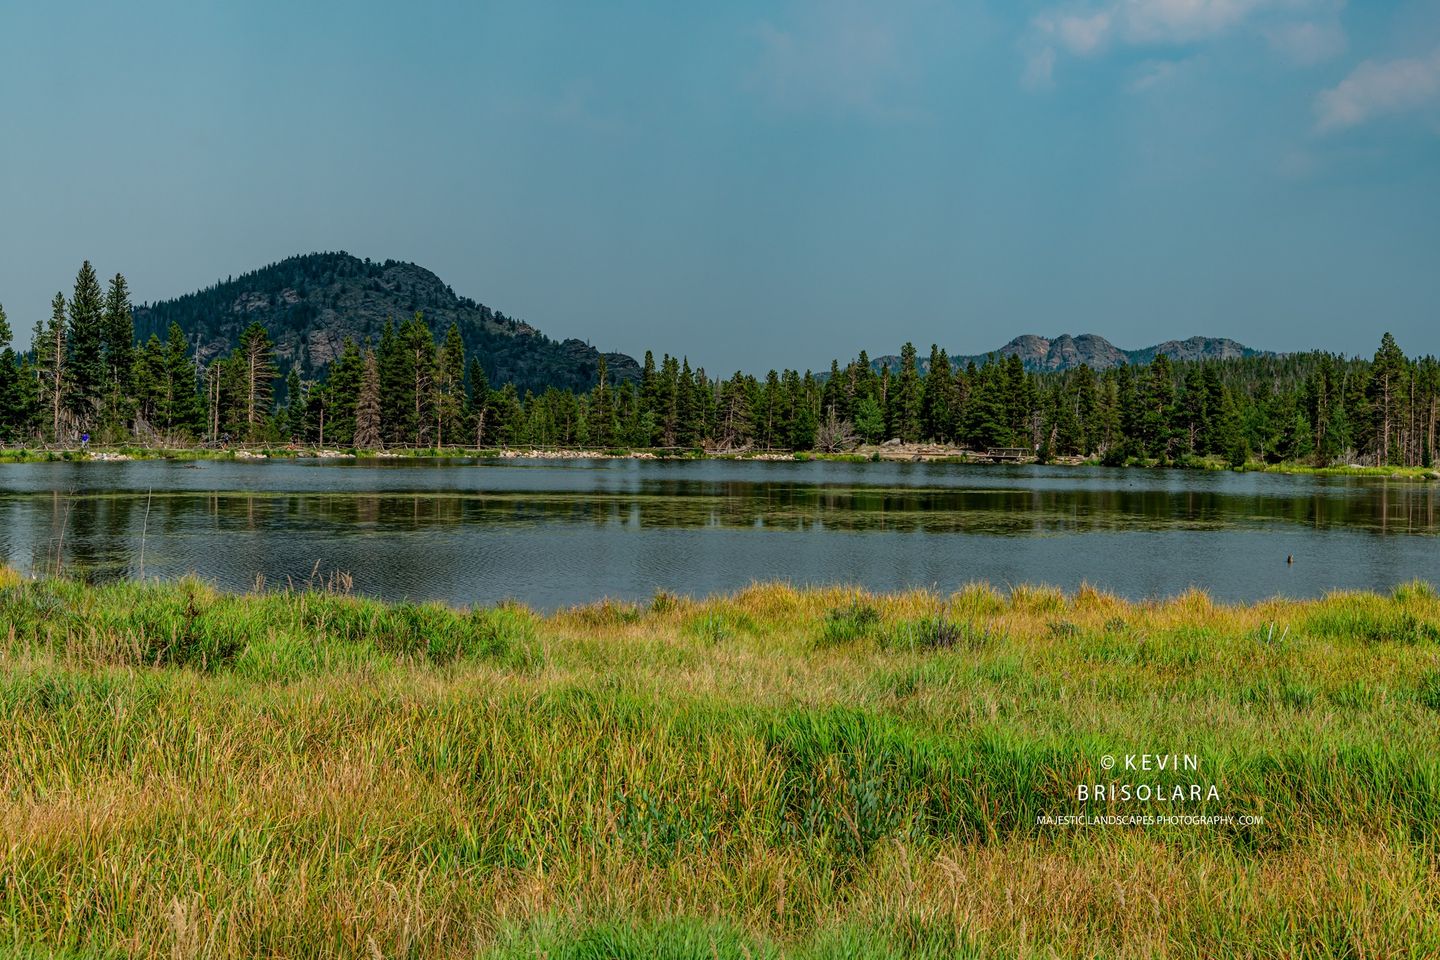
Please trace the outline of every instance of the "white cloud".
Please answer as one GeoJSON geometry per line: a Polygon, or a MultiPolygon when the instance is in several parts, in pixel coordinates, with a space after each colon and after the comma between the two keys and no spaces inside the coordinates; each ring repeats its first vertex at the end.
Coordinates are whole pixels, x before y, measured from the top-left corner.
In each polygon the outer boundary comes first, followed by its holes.
{"type": "Polygon", "coordinates": [[[1139,44],[1183,44],[1216,36],[1236,26],[1261,8],[1291,5],[1283,0],[1126,0],[1121,4],[1126,14],[1127,40],[1139,44]]]}
{"type": "Polygon", "coordinates": [[[1440,47],[1427,57],[1383,61],[1367,61],[1359,65],[1336,87],[1320,92],[1316,98],[1317,129],[1322,132],[1334,132],[1358,125],[1378,116],[1413,110],[1440,99],[1440,47]]]}
{"type": "Polygon", "coordinates": [[[1295,62],[1314,62],[1344,49],[1345,37],[1335,16],[1343,0],[1107,0],[1087,6],[1050,9],[1032,18],[1026,58],[1033,64],[1048,50],[1050,54],[1049,68],[1053,70],[1056,50],[1078,57],[1093,57],[1115,47],[1159,47],[1189,45],[1216,39],[1248,24],[1253,31],[1278,18],[1302,17],[1269,24],[1267,33],[1273,46],[1295,62]]]}
{"type": "Polygon", "coordinates": [[[1036,26],[1043,32],[1054,36],[1060,45],[1075,55],[1086,56],[1098,52],[1108,39],[1114,23],[1113,14],[1109,11],[1101,11],[1091,15],[1042,15],[1036,19],[1036,26]]]}

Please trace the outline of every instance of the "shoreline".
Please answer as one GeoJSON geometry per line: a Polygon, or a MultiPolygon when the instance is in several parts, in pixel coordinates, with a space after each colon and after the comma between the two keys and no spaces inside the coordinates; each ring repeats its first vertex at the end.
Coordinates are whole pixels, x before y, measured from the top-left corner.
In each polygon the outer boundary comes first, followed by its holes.
{"type": "MultiPolygon", "coordinates": [[[[92,446],[87,448],[0,448],[0,464],[43,462],[121,462],[151,460],[224,460],[259,461],[274,459],[468,459],[587,460],[623,459],[642,460],[705,460],[769,462],[924,463],[995,466],[999,465],[1089,467],[1106,466],[1098,458],[1054,457],[1042,463],[1035,457],[1006,459],[1003,463],[976,451],[933,444],[901,444],[897,445],[866,445],[841,454],[812,451],[707,451],[702,449],[646,448],[466,447],[424,448],[395,447],[370,450],[291,445],[232,446],[223,448],[179,447],[92,446]]],[[[1440,467],[1373,466],[1353,464],[1317,466],[1311,464],[1251,462],[1237,468],[1216,459],[1166,463],[1132,461],[1113,469],[1255,472],[1291,475],[1346,476],[1430,481],[1440,479],[1440,467]]]]}

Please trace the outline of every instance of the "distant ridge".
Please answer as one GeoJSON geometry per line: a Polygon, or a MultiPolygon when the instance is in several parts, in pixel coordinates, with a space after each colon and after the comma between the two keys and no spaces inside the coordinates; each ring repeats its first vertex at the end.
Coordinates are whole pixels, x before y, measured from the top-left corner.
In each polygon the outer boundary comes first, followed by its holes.
{"type": "MultiPolygon", "coordinates": [[[[1060,335],[1054,339],[1032,334],[1016,337],[993,353],[1001,357],[1018,355],[1028,371],[1062,371],[1086,365],[1095,370],[1106,370],[1117,366],[1147,364],[1161,353],[1175,360],[1191,361],[1232,359],[1273,354],[1248,347],[1231,339],[1196,336],[1183,340],[1169,340],[1152,346],[1130,350],[1117,347],[1105,338],[1096,334],[1060,335]]],[[[900,369],[900,358],[893,354],[872,359],[872,366],[877,372],[888,367],[894,372],[900,369]]],[[[951,362],[959,368],[971,363],[983,364],[989,354],[950,356],[951,362]]],[[[928,370],[928,356],[921,354],[920,363],[922,371],[928,370]]]]}
{"type": "MultiPolygon", "coordinates": [[[[600,351],[575,338],[558,343],[527,324],[456,293],[434,273],[410,262],[362,260],[344,252],[298,255],[171,300],[139,306],[134,311],[137,335],[143,340],[153,333],[163,340],[171,322],[180,324],[203,363],[232,348],[244,327],[259,320],[273,340],[282,373],[295,365],[307,376],[323,370],[340,353],[345,339],[377,343],[387,318],[399,324],[420,310],[439,340],[452,323],[458,327],[468,355],[479,358],[493,384],[513,383],[520,392],[554,387],[585,390],[594,385],[600,351]]],[[[641,373],[639,364],[626,354],[606,353],[606,361],[613,380],[636,380],[641,373]]]]}

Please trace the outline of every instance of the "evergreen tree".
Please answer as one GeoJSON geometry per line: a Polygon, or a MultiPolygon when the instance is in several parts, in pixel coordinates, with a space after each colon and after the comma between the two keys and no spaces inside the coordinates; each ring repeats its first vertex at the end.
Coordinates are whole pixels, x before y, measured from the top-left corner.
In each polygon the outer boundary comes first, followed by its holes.
{"type": "Polygon", "coordinates": [[[1001,363],[999,382],[1003,395],[1004,418],[1011,444],[1030,446],[1034,444],[1036,424],[1034,416],[1037,405],[1037,394],[1034,384],[1024,368],[1023,362],[1018,354],[1008,354],[1001,363]]]}
{"type": "Polygon", "coordinates": [[[794,411],[789,437],[789,447],[794,450],[814,450],[819,423],[818,394],[812,375],[808,370],[803,379],[796,382],[796,389],[791,405],[794,411]]]}
{"type": "Polygon", "coordinates": [[[85,261],[77,275],[69,309],[66,405],[81,431],[88,431],[95,426],[106,384],[104,312],[103,295],[94,270],[89,261],[85,261]]]}
{"type": "Polygon", "coordinates": [[[662,371],[657,369],[652,350],[647,350],[644,355],[639,394],[639,414],[641,419],[648,424],[649,434],[645,436],[638,436],[631,442],[640,446],[655,446],[662,438],[668,405],[665,400],[665,383],[662,371]],[[648,420],[643,419],[648,414],[648,420]]]}
{"type": "Polygon", "coordinates": [[[136,413],[133,397],[133,369],[135,361],[135,334],[127,283],[123,275],[117,273],[110,281],[104,303],[102,319],[103,354],[106,371],[105,395],[102,416],[105,432],[112,438],[121,438],[127,432],[136,413]]]}
{"type": "Polygon", "coordinates": [[[1131,367],[1122,364],[1115,372],[1119,427],[1121,442],[1113,447],[1107,460],[1112,464],[1123,463],[1130,458],[1145,455],[1144,440],[1144,421],[1145,409],[1135,381],[1135,376],[1131,367]]]}
{"type": "Polygon", "coordinates": [[[1167,355],[1159,354],[1154,358],[1140,387],[1138,401],[1142,407],[1139,420],[1141,447],[1145,456],[1165,460],[1169,459],[1171,451],[1171,424],[1174,417],[1175,396],[1172,369],[1167,355]]]}
{"type": "Polygon", "coordinates": [[[971,389],[961,429],[961,436],[967,446],[980,451],[995,447],[1009,446],[1013,435],[1007,421],[1007,396],[1010,392],[1008,380],[1000,366],[987,362],[978,372],[971,389]]]}
{"type": "Polygon", "coordinates": [[[752,426],[750,405],[745,376],[739,370],[721,388],[718,406],[718,419],[714,438],[722,450],[742,449],[750,442],[752,426]]]}
{"type": "Polygon", "coordinates": [[[676,444],[686,447],[696,446],[703,442],[705,435],[702,420],[702,403],[696,392],[695,378],[688,362],[688,358],[684,357],[676,388],[676,444]]]}
{"type": "Polygon", "coordinates": [[[0,443],[12,443],[20,437],[24,426],[25,413],[21,404],[17,358],[11,344],[13,334],[3,307],[0,305],[0,443]]]}
{"type": "Polygon", "coordinates": [[[494,435],[499,443],[506,445],[523,442],[524,436],[523,409],[513,382],[506,382],[493,396],[492,411],[494,435]]]}
{"type": "Polygon", "coordinates": [[[659,377],[660,383],[656,403],[658,439],[661,445],[669,447],[678,444],[679,418],[678,394],[680,373],[678,360],[666,353],[663,358],[659,377]]]}
{"type": "Polygon", "coordinates": [[[928,370],[924,379],[922,419],[923,423],[922,433],[927,438],[944,443],[950,439],[953,419],[952,398],[954,387],[954,376],[947,353],[932,343],[928,370]]]}
{"type": "Polygon", "coordinates": [[[382,331],[377,352],[377,361],[379,370],[382,436],[386,443],[404,443],[413,432],[407,428],[414,404],[412,380],[408,372],[404,348],[392,322],[387,319],[382,331]]]}
{"type": "Polygon", "coordinates": [[[432,438],[434,396],[432,391],[435,382],[436,358],[434,338],[421,313],[417,312],[411,319],[401,326],[399,333],[401,345],[401,371],[405,379],[404,393],[409,402],[403,414],[404,437],[417,446],[425,446],[432,438]]]}
{"type": "Polygon", "coordinates": [[[184,439],[199,435],[203,430],[203,410],[197,390],[197,371],[189,352],[189,346],[184,333],[177,323],[170,324],[159,374],[158,401],[155,408],[154,422],[167,438],[184,439]]]}
{"type": "Polygon", "coordinates": [[[920,440],[922,403],[921,384],[917,367],[917,354],[913,343],[905,342],[901,352],[901,368],[888,404],[887,423],[889,435],[908,443],[920,440]]]}
{"type": "Polygon", "coordinates": [[[471,356],[468,365],[469,404],[473,421],[472,426],[474,432],[475,444],[478,448],[484,444],[491,401],[491,392],[487,375],[478,358],[471,356]]]}
{"type": "Polygon", "coordinates": [[[1101,408],[1101,399],[1094,373],[1088,365],[1082,364],[1074,373],[1073,381],[1074,393],[1073,406],[1076,418],[1076,436],[1074,453],[1088,457],[1106,436],[1106,428],[1101,408]]]}
{"type": "Polygon", "coordinates": [[[356,427],[356,410],[361,389],[365,361],[358,346],[352,338],[346,338],[342,346],[341,353],[331,365],[326,382],[328,396],[327,401],[326,435],[336,444],[353,444],[356,427]]]}
{"type": "Polygon", "coordinates": [[[435,378],[435,401],[436,445],[442,447],[447,438],[452,442],[462,442],[464,438],[464,424],[462,418],[465,405],[465,356],[463,344],[458,327],[452,323],[448,330],[437,359],[435,378]]]}
{"type": "MultiPolygon", "coordinates": [[[[293,442],[307,439],[307,422],[311,397],[307,396],[302,386],[299,370],[292,365],[285,379],[285,405],[279,420],[279,428],[284,438],[293,442]]],[[[315,419],[319,444],[324,444],[324,406],[322,401],[316,405],[318,415],[315,419]]],[[[318,394],[324,392],[312,390],[311,393],[318,394]]],[[[313,399],[319,400],[318,396],[313,399]]]]}
{"type": "Polygon", "coordinates": [[[1390,332],[1385,332],[1373,361],[1368,394],[1373,412],[1371,449],[1377,465],[1388,465],[1394,462],[1392,448],[1398,424],[1402,419],[1405,391],[1406,360],[1390,332]]]}
{"type": "Polygon", "coordinates": [[[40,397],[41,371],[36,368],[30,357],[23,354],[19,357],[14,397],[15,438],[26,442],[42,433],[44,408],[40,397]]]}
{"type": "Polygon", "coordinates": [[[591,394],[589,414],[589,433],[591,442],[604,447],[613,447],[616,442],[616,413],[610,386],[606,358],[601,354],[597,362],[596,384],[591,394]]]}
{"type": "Polygon", "coordinates": [[[883,412],[876,398],[867,394],[860,399],[857,408],[855,420],[855,428],[857,433],[865,442],[876,443],[883,439],[885,425],[883,412]]]}

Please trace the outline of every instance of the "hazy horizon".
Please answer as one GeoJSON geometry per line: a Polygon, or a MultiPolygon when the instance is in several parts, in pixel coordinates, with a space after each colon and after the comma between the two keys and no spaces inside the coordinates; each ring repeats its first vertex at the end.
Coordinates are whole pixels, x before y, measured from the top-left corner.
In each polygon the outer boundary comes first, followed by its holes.
{"type": "Polygon", "coordinates": [[[608,351],[687,355],[716,371],[819,367],[833,357],[894,352],[903,341],[979,355],[1023,334],[1095,333],[1128,350],[1200,334],[1282,352],[1316,348],[1368,356],[1387,328],[1409,354],[1440,353],[1435,312],[1440,276],[1440,7],[1422,1],[1350,5],[1334,0],[1093,0],[1076,3],[841,2],[687,8],[642,3],[611,9],[541,3],[202,7],[177,3],[12,7],[0,13],[0,213],[0,297],[20,343],[87,257],[104,276],[124,272],[138,302],[173,298],[293,255],[321,249],[419,263],[463,294],[526,321],[557,340],[575,336],[608,351]]]}

